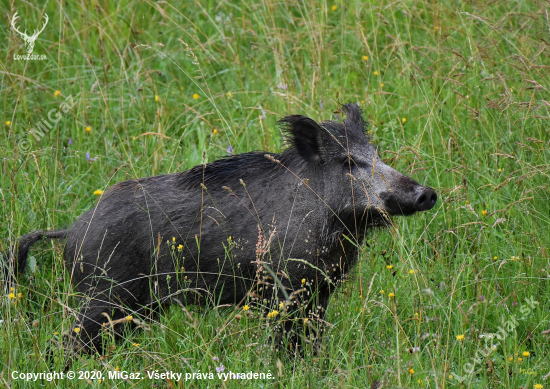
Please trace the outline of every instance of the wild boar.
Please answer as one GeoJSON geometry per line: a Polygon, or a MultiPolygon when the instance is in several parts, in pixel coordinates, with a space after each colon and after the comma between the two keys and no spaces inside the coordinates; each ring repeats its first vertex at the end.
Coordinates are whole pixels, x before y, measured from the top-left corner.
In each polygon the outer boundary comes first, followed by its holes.
{"type": "Polygon", "coordinates": [[[332,291],[358,260],[358,249],[368,228],[387,224],[387,215],[407,215],[431,209],[437,201],[436,191],[423,186],[385,164],[366,135],[367,124],[359,107],[353,103],[341,106],[345,120],[318,123],[310,118],[299,115],[285,117],[279,122],[285,132],[289,146],[281,153],[252,152],[231,156],[181,172],[119,182],[104,193],[95,207],[85,213],[66,230],[33,232],[20,238],[13,260],[19,271],[24,269],[30,246],[42,238],[65,238],[64,261],[78,292],[84,297],[75,325],[80,345],[97,350],[101,350],[100,331],[107,320],[104,312],[116,323],[122,323],[127,315],[139,315],[146,308],[177,298],[185,304],[227,304],[260,306],[273,318],[280,316],[296,319],[285,321],[282,332],[291,331],[297,320],[302,326],[306,318],[323,318],[332,291]]]}

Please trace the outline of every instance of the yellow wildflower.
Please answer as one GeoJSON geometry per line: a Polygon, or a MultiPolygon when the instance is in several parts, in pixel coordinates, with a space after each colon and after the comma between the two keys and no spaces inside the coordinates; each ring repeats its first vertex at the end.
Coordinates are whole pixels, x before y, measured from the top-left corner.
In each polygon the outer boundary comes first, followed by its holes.
{"type": "Polygon", "coordinates": [[[498,256],[494,256],[493,260],[494,258],[494,260],[498,260],[498,256]]]}
{"type": "Polygon", "coordinates": [[[195,99],[195,100],[199,98],[199,95],[195,93],[194,95],[193,93],[193,99],[195,99]]]}
{"type": "Polygon", "coordinates": [[[176,240],[175,236],[174,238],[173,236],[172,241],[175,242],[176,240]]]}
{"type": "Polygon", "coordinates": [[[11,124],[11,120],[10,122],[9,120],[4,123],[8,126],[12,125],[11,124]]]}
{"type": "Polygon", "coordinates": [[[306,283],[306,279],[304,277],[301,281],[302,285],[306,283]]]}
{"type": "Polygon", "coordinates": [[[482,216],[486,217],[487,215],[487,211],[486,210],[482,210],[481,212],[482,216]]]}
{"type": "Polygon", "coordinates": [[[99,196],[103,194],[104,192],[103,190],[99,189],[95,191],[94,190],[93,194],[99,196]]]}
{"type": "Polygon", "coordinates": [[[183,247],[183,245],[179,244],[181,245],[178,245],[177,249],[179,250],[177,251],[181,251],[183,247]]]}
{"type": "Polygon", "coordinates": [[[414,374],[414,370],[412,367],[409,371],[411,375],[414,374]]]}
{"type": "Polygon", "coordinates": [[[509,360],[511,362],[513,362],[513,357],[510,357],[509,360]]]}
{"type": "Polygon", "coordinates": [[[277,316],[280,313],[276,310],[271,311],[270,313],[268,313],[267,317],[269,318],[273,318],[277,316]]]}
{"type": "Polygon", "coordinates": [[[414,274],[414,270],[412,269],[410,269],[409,272],[409,274],[412,274],[410,275],[414,274]]]}
{"type": "Polygon", "coordinates": [[[158,102],[159,100],[159,96],[157,95],[155,95],[155,102],[158,102]]]}
{"type": "Polygon", "coordinates": [[[126,317],[127,322],[128,321],[132,321],[133,320],[133,316],[130,315],[126,317]]]}
{"type": "Polygon", "coordinates": [[[390,270],[393,268],[393,265],[389,264],[391,265],[387,265],[386,267],[389,271],[390,270]]]}
{"type": "Polygon", "coordinates": [[[518,359],[518,363],[522,362],[523,360],[520,356],[518,359]]]}
{"type": "Polygon", "coordinates": [[[15,295],[13,292],[9,294],[9,298],[12,299],[16,298],[15,297],[15,295]]]}
{"type": "Polygon", "coordinates": [[[521,354],[525,357],[529,357],[530,356],[530,352],[529,351],[525,351],[521,354]]]}
{"type": "Polygon", "coordinates": [[[250,309],[249,305],[246,305],[243,307],[243,311],[246,311],[250,309]]]}
{"type": "Polygon", "coordinates": [[[405,124],[407,120],[406,118],[402,118],[402,123],[405,124]]]}
{"type": "Polygon", "coordinates": [[[543,385],[539,384],[535,384],[534,387],[534,389],[542,389],[544,388],[543,385]]]}
{"type": "Polygon", "coordinates": [[[91,133],[92,128],[91,126],[87,126],[85,129],[86,133],[91,133]]]}
{"type": "Polygon", "coordinates": [[[18,293],[17,295],[20,299],[21,297],[22,299],[23,295],[22,293],[18,293]]]}
{"type": "Polygon", "coordinates": [[[378,71],[374,71],[374,75],[377,76],[379,75],[379,72],[378,71]]]}
{"type": "Polygon", "coordinates": [[[212,131],[212,132],[214,135],[218,133],[218,130],[214,128],[212,131]]]}
{"type": "Polygon", "coordinates": [[[362,59],[364,61],[366,61],[370,58],[368,56],[364,55],[363,54],[362,59]]]}
{"type": "Polygon", "coordinates": [[[54,93],[54,96],[57,97],[61,95],[61,92],[58,90],[57,89],[54,93]]]}
{"type": "Polygon", "coordinates": [[[380,83],[380,87],[383,88],[384,87],[384,83],[380,83]]]}
{"type": "Polygon", "coordinates": [[[456,338],[457,340],[462,341],[465,339],[465,335],[461,334],[462,335],[457,335],[456,338]]]}
{"type": "Polygon", "coordinates": [[[453,379],[453,376],[451,375],[449,375],[449,379],[453,379]]]}
{"type": "Polygon", "coordinates": [[[74,332],[78,334],[79,333],[81,329],[79,327],[75,327],[73,330],[74,332]]]}
{"type": "Polygon", "coordinates": [[[380,294],[385,294],[385,292],[386,291],[382,290],[381,289],[380,294]]]}
{"type": "Polygon", "coordinates": [[[391,298],[394,298],[395,296],[396,295],[392,292],[391,292],[387,295],[391,298]]]}
{"type": "Polygon", "coordinates": [[[336,6],[338,5],[333,5],[332,7],[332,11],[336,11],[338,7],[336,6]]]}
{"type": "Polygon", "coordinates": [[[305,318],[303,321],[304,326],[308,321],[308,318],[305,318]]]}
{"type": "Polygon", "coordinates": [[[230,91],[229,90],[226,94],[227,97],[231,99],[233,97],[233,93],[230,91]]]}
{"type": "Polygon", "coordinates": [[[135,347],[139,347],[141,345],[138,343],[133,343],[134,348],[135,347]]]}

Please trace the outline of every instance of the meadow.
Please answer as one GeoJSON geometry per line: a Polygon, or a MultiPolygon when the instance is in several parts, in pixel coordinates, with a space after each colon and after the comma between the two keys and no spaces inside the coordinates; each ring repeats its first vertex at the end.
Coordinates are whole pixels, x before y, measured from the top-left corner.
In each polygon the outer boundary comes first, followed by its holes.
{"type": "Polygon", "coordinates": [[[425,1],[222,1],[178,2],[123,0],[28,2],[8,0],[0,6],[3,21],[0,34],[0,251],[7,251],[20,235],[34,230],[66,227],[97,202],[101,191],[122,180],[186,170],[229,154],[256,150],[278,152],[286,147],[276,120],[295,113],[321,120],[333,119],[340,103],[357,102],[370,120],[369,132],[386,163],[437,191],[440,199],[433,210],[407,218],[394,218],[392,228],[371,230],[356,268],[330,301],[322,351],[292,358],[273,349],[270,341],[275,320],[235,307],[210,308],[171,306],[152,319],[141,318],[139,330],[129,331],[118,343],[106,335],[107,350],[103,356],[80,356],[72,363],[71,371],[102,372],[102,378],[31,382],[12,378],[13,371],[29,373],[64,371],[63,357],[48,363],[44,358],[48,347],[62,357],[61,335],[69,330],[78,300],[62,262],[63,242],[49,241],[35,245],[27,268],[12,291],[1,290],[0,317],[0,387],[130,388],[135,387],[190,388],[369,388],[550,388],[550,18],[547,1],[425,1]],[[9,25],[16,10],[20,31],[38,29],[46,13],[50,20],[36,41],[33,54],[46,55],[44,60],[17,60],[16,56],[25,54],[24,41],[9,25]],[[146,372],[213,373],[216,379],[159,377],[149,380],[146,372]],[[270,378],[218,380],[219,372],[270,373],[270,378]],[[139,372],[144,379],[106,378],[108,372],[139,372]],[[36,133],[38,123],[47,119],[53,128],[36,133]]]}

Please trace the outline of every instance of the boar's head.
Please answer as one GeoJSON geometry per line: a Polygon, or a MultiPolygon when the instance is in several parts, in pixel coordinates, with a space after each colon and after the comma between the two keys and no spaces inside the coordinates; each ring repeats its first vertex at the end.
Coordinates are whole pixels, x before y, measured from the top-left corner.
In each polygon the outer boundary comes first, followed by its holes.
{"type": "Polygon", "coordinates": [[[387,220],[387,215],[410,215],[418,211],[430,210],[437,201],[437,194],[432,188],[423,186],[414,180],[385,164],[379,156],[377,148],[371,144],[369,138],[366,134],[367,124],[363,118],[361,109],[356,105],[351,103],[342,106],[342,111],[347,115],[344,121],[327,121],[319,124],[310,118],[299,115],[290,116],[281,120],[287,134],[287,140],[316,173],[316,176],[323,175],[326,186],[333,187],[330,191],[324,190],[327,204],[341,219],[343,224],[348,227],[355,222],[356,228],[380,225],[384,225],[387,220]]]}

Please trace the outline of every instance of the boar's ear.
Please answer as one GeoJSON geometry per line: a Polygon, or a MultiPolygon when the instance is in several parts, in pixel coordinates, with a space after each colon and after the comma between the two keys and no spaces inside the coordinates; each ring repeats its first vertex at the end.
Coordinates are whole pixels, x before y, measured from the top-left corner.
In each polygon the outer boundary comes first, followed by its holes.
{"type": "Polygon", "coordinates": [[[346,118],[345,123],[347,128],[357,133],[357,135],[366,133],[367,131],[368,123],[364,119],[362,113],[362,109],[357,105],[353,103],[347,103],[340,108],[346,113],[346,118]]]}
{"type": "Polygon", "coordinates": [[[282,126],[287,140],[291,146],[295,147],[301,157],[309,162],[316,163],[323,163],[323,151],[325,148],[325,135],[328,135],[327,131],[311,118],[300,115],[292,115],[282,119],[277,123],[282,126]]]}

